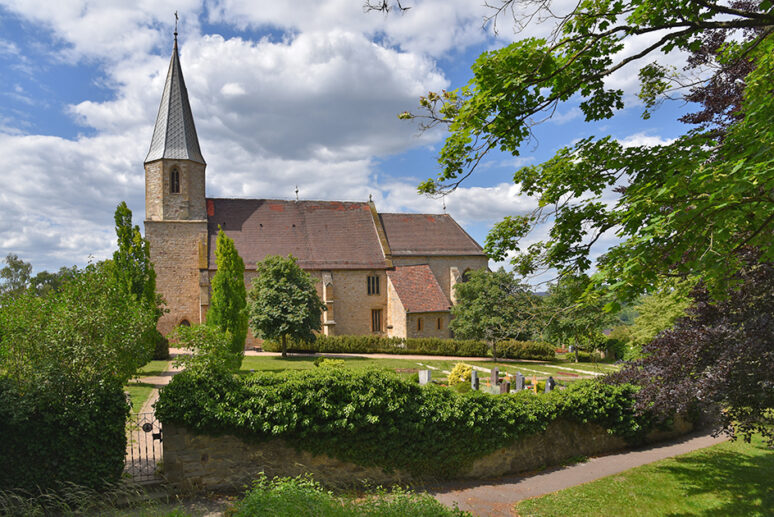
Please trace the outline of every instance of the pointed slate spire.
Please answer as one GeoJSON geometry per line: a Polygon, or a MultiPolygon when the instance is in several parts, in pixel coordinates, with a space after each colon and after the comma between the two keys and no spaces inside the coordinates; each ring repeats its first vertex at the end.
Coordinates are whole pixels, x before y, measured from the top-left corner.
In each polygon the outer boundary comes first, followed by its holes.
{"type": "Polygon", "coordinates": [[[190,160],[202,164],[206,164],[201,154],[191,109],[179,59],[177,39],[177,32],[175,32],[174,46],[160,106],[157,117],[150,149],[144,163],[162,159],[190,160]]]}

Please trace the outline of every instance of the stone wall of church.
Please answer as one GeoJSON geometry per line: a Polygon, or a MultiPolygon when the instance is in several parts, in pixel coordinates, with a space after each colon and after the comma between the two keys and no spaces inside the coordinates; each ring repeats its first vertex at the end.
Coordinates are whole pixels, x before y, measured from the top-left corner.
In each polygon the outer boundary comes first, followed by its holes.
{"type": "Polygon", "coordinates": [[[145,236],[150,245],[150,254],[155,269],[157,290],[165,299],[169,312],[163,315],[159,321],[158,330],[165,335],[176,327],[181,321],[186,320],[191,324],[200,323],[199,253],[199,248],[202,237],[206,236],[207,226],[205,221],[145,221],[145,236]]]}
{"type": "Polygon", "coordinates": [[[407,318],[405,309],[392,282],[388,278],[387,283],[387,306],[388,322],[387,335],[390,337],[406,337],[406,322],[407,318]]]}
{"type": "Polygon", "coordinates": [[[435,276],[444,294],[451,300],[451,291],[450,268],[457,267],[461,276],[468,269],[472,270],[484,268],[488,267],[488,258],[484,256],[427,256],[395,257],[394,255],[392,259],[395,266],[403,266],[428,264],[435,276]]]}
{"type": "Polygon", "coordinates": [[[207,218],[205,200],[205,166],[188,160],[171,160],[163,159],[145,165],[146,177],[146,220],[203,220],[207,218]],[[180,172],[180,193],[170,193],[170,173],[175,166],[180,172]]]}
{"type": "Polygon", "coordinates": [[[431,337],[438,338],[450,338],[451,334],[449,329],[450,317],[450,313],[446,312],[430,312],[426,313],[411,313],[406,316],[406,332],[405,336],[409,338],[427,338],[431,337]],[[439,319],[440,321],[440,329],[439,326],[439,319]]]}

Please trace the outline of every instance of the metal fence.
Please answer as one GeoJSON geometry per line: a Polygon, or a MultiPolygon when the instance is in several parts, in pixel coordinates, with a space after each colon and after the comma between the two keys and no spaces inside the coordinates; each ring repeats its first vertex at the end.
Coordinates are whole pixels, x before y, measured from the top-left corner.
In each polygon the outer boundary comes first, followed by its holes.
{"type": "Polygon", "coordinates": [[[124,471],[136,482],[147,482],[160,480],[160,463],[162,459],[162,431],[161,424],[155,417],[153,412],[132,414],[127,422],[127,445],[124,471]]]}

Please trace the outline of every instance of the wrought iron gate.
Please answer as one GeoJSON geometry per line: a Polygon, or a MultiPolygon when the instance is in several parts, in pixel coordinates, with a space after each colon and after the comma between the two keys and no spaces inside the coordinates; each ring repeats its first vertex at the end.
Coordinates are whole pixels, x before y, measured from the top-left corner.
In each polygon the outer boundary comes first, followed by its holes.
{"type": "Polygon", "coordinates": [[[162,459],[162,433],[161,424],[155,417],[154,412],[131,414],[127,424],[127,445],[124,471],[136,482],[145,482],[159,480],[160,463],[162,459]]]}

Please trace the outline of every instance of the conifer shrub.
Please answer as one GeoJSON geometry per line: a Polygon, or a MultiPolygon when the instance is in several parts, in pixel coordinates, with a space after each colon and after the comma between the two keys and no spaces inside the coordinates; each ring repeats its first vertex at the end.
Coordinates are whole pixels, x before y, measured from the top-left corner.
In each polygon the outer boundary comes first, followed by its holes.
{"type": "Polygon", "coordinates": [[[448,377],[448,384],[451,386],[458,384],[467,383],[471,382],[472,371],[472,367],[464,363],[456,363],[452,369],[448,377]]]}

